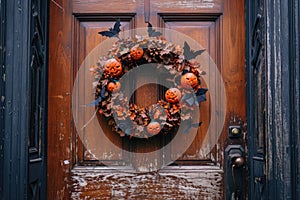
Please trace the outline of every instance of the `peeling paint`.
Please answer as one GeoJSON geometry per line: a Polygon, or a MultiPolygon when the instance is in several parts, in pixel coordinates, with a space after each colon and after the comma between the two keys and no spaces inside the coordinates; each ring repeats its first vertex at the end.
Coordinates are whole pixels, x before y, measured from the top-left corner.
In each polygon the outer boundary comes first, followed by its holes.
{"type": "Polygon", "coordinates": [[[77,181],[78,185],[81,187],[83,187],[87,185],[87,183],[84,178],[82,178],[77,176],[73,176],[72,178],[77,181]]]}
{"type": "Polygon", "coordinates": [[[215,169],[207,167],[207,168],[200,170],[185,170],[174,172],[170,171],[166,172],[148,173],[139,174],[122,172],[108,172],[96,170],[75,170],[72,174],[72,192],[71,199],[83,199],[88,196],[91,199],[98,199],[101,195],[101,199],[222,199],[223,194],[222,190],[223,186],[222,179],[222,170],[215,169]]]}
{"type": "Polygon", "coordinates": [[[50,97],[54,98],[63,99],[64,98],[63,95],[57,95],[53,96],[50,97]]]}
{"type": "Polygon", "coordinates": [[[62,6],[54,0],[51,0],[52,3],[54,3],[54,5],[58,7],[59,9],[60,7],[60,11],[61,9],[63,13],[64,11],[64,10],[63,6],[62,6]]]}
{"type": "Polygon", "coordinates": [[[154,5],[158,7],[171,8],[179,8],[177,7],[188,8],[196,9],[203,8],[207,8],[205,9],[213,8],[217,5],[216,4],[214,0],[185,0],[181,1],[174,1],[164,2],[154,3],[154,5]]]}
{"type": "Polygon", "coordinates": [[[64,164],[67,165],[70,163],[69,160],[64,160],[64,164]]]}

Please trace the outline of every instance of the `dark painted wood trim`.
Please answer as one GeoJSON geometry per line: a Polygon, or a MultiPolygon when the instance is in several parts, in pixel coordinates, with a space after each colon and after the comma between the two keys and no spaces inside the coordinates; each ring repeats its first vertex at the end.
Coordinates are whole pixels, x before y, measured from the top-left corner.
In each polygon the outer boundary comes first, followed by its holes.
{"type": "Polygon", "coordinates": [[[247,88],[247,128],[248,150],[248,160],[249,178],[248,187],[249,185],[248,195],[249,199],[266,199],[265,175],[264,171],[265,165],[265,141],[266,135],[265,126],[265,112],[264,112],[266,105],[266,76],[265,53],[265,25],[264,6],[263,1],[257,1],[247,0],[246,7],[246,23],[247,29],[246,34],[246,54],[247,88]]]}
{"type": "Polygon", "coordinates": [[[5,125],[4,123],[5,128],[3,144],[4,157],[3,180],[3,199],[24,199],[27,190],[26,186],[27,178],[27,167],[28,157],[27,146],[28,124],[28,99],[29,101],[28,91],[29,87],[28,82],[29,45],[28,34],[29,34],[28,27],[29,5],[28,1],[9,0],[11,1],[6,1],[6,13],[9,13],[5,28],[6,33],[5,66],[5,125]]]}
{"type": "Polygon", "coordinates": [[[291,79],[290,83],[291,99],[291,134],[291,143],[292,149],[291,160],[292,158],[291,167],[291,177],[293,177],[292,183],[292,190],[293,194],[292,195],[293,199],[300,199],[300,162],[299,164],[300,158],[300,146],[299,148],[300,140],[300,68],[299,70],[300,62],[300,28],[299,24],[300,16],[300,4],[298,0],[293,0],[292,3],[289,3],[289,31],[290,35],[289,40],[290,55],[289,60],[291,66],[290,75],[291,79]]]}
{"type": "Polygon", "coordinates": [[[261,187],[261,199],[300,199],[300,187],[299,183],[300,179],[300,150],[299,146],[300,142],[300,110],[299,105],[300,83],[299,56],[300,52],[299,37],[299,1],[293,0],[287,4],[279,0],[263,0],[257,1],[247,0],[247,91],[247,102],[248,130],[247,134],[249,143],[248,147],[249,151],[249,199],[255,199],[257,181],[265,181],[257,179],[258,168],[264,167],[263,173],[266,177],[266,184],[261,187]],[[262,43],[265,55],[262,66],[265,67],[266,80],[265,78],[260,85],[253,85],[255,82],[255,77],[251,60],[251,42],[257,14],[261,14],[262,23],[266,25],[262,27],[262,43]],[[258,109],[258,113],[266,112],[264,125],[265,131],[265,141],[266,145],[262,152],[261,157],[257,156],[255,138],[258,133],[259,120],[255,115],[255,111],[257,104],[257,100],[255,97],[256,86],[260,89],[266,88],[266,102],[265,107],[258,109]],[[263,160],[266,159],[264,166],[256,166],[253,158],[259,158],[263,160]]]}
{"type": "Polygon", "coordinates": [[[3,188],[3,166],[4,162],[3,157],[3,139],[5,127],[4,126],[4,118],[5,104],[5,64],[4,66],[5,60],[5,39],[6,35],[4,29],[5,31],[6,22],[5,1],[0,1],[0,52],[0,197],[2,200],[3,188]]]}
{"type": "Polygon", "coordinates": [[[49,1],[30,0],[30,11],[28,29],[29,27],[29,40],[30,42],[28,47],[30,50],[29,58],[30,60],[28,65],[29,71],[29,93],[30,103],[28,104],[30,112],[29,121],[28,151],[29,153],[28,157],[27,198],[30,199],[46,199],[46,172],[47,128],[47,105],[48,97],[47,93],[48,81],[48,69],[47,65],[48,55],[48,29],[49,1]]]}
{"type": "Polygon", "coordinates": [[[291,174],[291,146],[290,142],[291,138],[291,131],[289,128],[291,125],[290,112],[291,114],[291,106],[290,99],[291,95],[289,87],[290,78],[289,71],[291,66],[289,62],[289,45],[287,45],[289,41],[288,22],[284,21],[288,18],[288,5],[285,5],[277,0],[267,0],[266,3],[267,42],[266,47],[267,59],[266,63],[268,78],[267,83],[268,81],[267,122],[267,128],[268,132],[267,139],[267,164],[266,168],[268,195],[269,199],[292,199],[291,174]]]}
{"type": "MultiPolygon", "coordinates": [[[[39,196],[32,199],[45,199],[46,195],[46,165],[37,168],[35,164],[37,159],[29,158],[29,151],[30,119],[31,113],[30,109],[32,89],[30,72],[34,58],[32,53],[34,50],[34,39],[38,33],[37,21],[34,17],[36,13],[34,12],[40,1],[33,2],[33,0],[27,1],[9,0],[11,1],[0,1],[1,6],[0,43],[0,61],[1,65],[0,72],[1,77],[0,82],[1,99],[0,120],[0,180],[0,199],[28,199],[29,195],[32,178],[29,177],[30,171],[44,181],[40,187],[44,189],[39,191],[39,196]],[[32,165],[35,165],[35,168],[28,167],[32,165]]],[[[46,34],[42,35],[44,41],[44,63],[47,63],[47,43],[48,33],[47,29],[48,9],[48,3],[45,2],[40,5],[44,6],[43,10],[45,9],[42,16],[43,20],[43,29],[46,34]]],[[[47,69],[44,69],[41,82],[42,93],[40,98],[43,98],[44,104],[43,110],[44,114],[41,118],[47,118],[46,108],[47,102],[47,69]]],[[[43,139],[41,140],[43,144],[42,149],[44,153],[46,145],[45,141],[47,123],[45,119],[41,119],[45,122],[41,126],[43,139]]],[[[46,154],[41,154],[44,163],[46,154]]]]}
{"type": "Polygon", "coordinates": [[[266,36],[267,40],[266,47],[266,63],[268,78],[267,127],[268,132],[267,139],[267,163],[266,167],[268,196],[269,199],[300,199],[299,188],[299,146],[299,61],[299,2],[295,0],[287,3],[277,0],[266,0],[266,36]]]}

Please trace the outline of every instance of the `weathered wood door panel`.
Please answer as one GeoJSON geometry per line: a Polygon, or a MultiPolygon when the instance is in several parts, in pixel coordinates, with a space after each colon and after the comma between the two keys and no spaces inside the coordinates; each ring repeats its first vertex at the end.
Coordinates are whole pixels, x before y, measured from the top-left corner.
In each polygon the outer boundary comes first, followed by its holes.
{"type": "MultiPolygon", "coordinates": [[[[201,119],[202,123],[192,144],[173,164],[157,172],[138,174],[133,173],[127,161],[133,158],[130,153],[116,150],[114,144],[125,149],[134,148],[138,152],[148,151],[157,148],[161,143],[162,137],[150,142],[142,142],[136,145],[134,140],[120,137],[113,133],[109,134],[109,128],[105,128],[109,139],[115,141],[113,145],[104,141],[90,141],[88,149],[97,151],[97,158],[81,144],[81,139],[77,137],[71,112],[71,94],[74,81],[80,65],[88,54],[100,43],[106,39],[96,33],[112,26],[116,20],[120,17],[123,31],[148,26],[144,21],[144,1],[140,0],[109,1],[97,0],[62,0],[50,2],[50,10],[49,94],[48,175],[48,199],[112,199],[116,198],[125,199],[223,199],[225,192],[224,187],[223,154],[227,139],[227,129],[229,124],[241,123],[245,122],[245,48],[244,2],[239,0],[181,1],[154,0],[150,1],[150,22],[154,26],[176,30],[189,36],[205,48],[220,70],[224,82],[226,94],[226,118],[222,133],[213,133],[210,137],[218,137],[218,144],[212,144],[212,148],[209,154],[201,153],[201,146],[207,132],[211,117],[218,113],[211,113],[211,101],[209,96],[207,101],[201,105],[201,119]],[[116,167],[106,167],[107,163],[116,167]],[[121,172],[114,169],[123,169],[121,172]]],[[[147,92],[156,99],[158,90],[157,86],[153,85],[137,90],[137,101],[151,103],[151,99],[142,97],[147,92]]],[[[172,148],[176,154],[176,146],[181,144],[173,143],[172,148]]],[[[134,81],[143,81],[143,78],[138,78],[134,81]]],[[[220,97],[217,101],[221,102],[225,100],[220,97]]],[[[137,157],[135,162],[142,162],[137,157]]],[[[210,81],[216,81],[213,77],[210,81]]],[[[86,134],[93,134],[87,131],[86,134]]]]}

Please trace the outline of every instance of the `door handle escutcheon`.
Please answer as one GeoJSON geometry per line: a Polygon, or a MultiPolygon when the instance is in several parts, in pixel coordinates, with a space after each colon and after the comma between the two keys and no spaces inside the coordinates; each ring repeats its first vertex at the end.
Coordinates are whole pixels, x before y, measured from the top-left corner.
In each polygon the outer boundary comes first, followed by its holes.
{"type": "Polygon", "coordinates": [[[226,200],[239,199],[245,199],[245,180],[246,182],[245,175],[245,160],[244,158],[245,154],[244,149],[241,145],[228,145],[226,149],[225,150],[225,171],[226,193],[226,200]]]}

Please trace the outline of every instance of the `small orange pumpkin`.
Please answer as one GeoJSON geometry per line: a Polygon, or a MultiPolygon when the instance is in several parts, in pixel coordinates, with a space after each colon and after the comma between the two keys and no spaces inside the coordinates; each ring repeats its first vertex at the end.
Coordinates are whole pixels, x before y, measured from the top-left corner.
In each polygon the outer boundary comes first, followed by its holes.
{"type": "Polygon", "coordinates": [[[120,82],[116,81],[117,82],[109,82],[107,85],[107,90],[114,93],[117,92],[119,92],[121,88],[121,86],[120,82]]]}
{"type": "Polygon", "coordinates": [[[147,132],[154,136],[155,135],[159,133],[161,129],[161,125],[157,122],[153,121],[155,122],[150,122],[147,126],[147,132]]]}
{"type": "Polygon", "coordinates": [[[111,76],[113,77],[117,77],[121,75],[122,73],[122,66],[120,62],[119,62],[115,59],[109,59],[109,61],[108,59],[104,65],[104,69],[105,73],[106,73],[111,76]]]}
{"type": "Polygon", "coordinates": [[[181,97],[181,93],[179,89],[175,88],[171,88],[167,90],[165,94],[165,98],[167,102],[168,101],[170,103],[176,103],[180,101],[181,97]]]}
{"type": "Polygon", "coordinates": [[[198,79],[196,75],[192,73],[188,73],[184,74],[181,78],[181,83],[182,87],[187,88],[191,88],[189,87],[195,88],[198,84],[198,79]]]}
{"type": "Polygon", "coordinates": [[[144,54],[144,50],[140,47],[133,47],[130,51],[131,58],[134,60],[138,60],[142,58],[144,54]]]}

